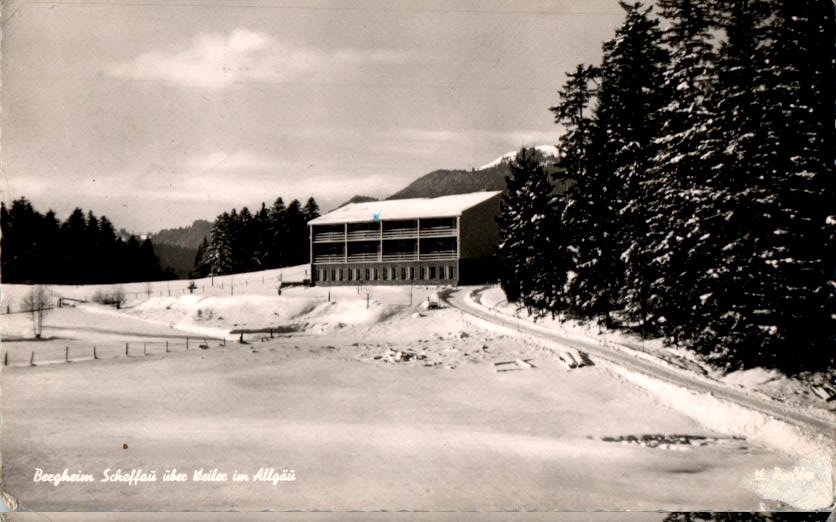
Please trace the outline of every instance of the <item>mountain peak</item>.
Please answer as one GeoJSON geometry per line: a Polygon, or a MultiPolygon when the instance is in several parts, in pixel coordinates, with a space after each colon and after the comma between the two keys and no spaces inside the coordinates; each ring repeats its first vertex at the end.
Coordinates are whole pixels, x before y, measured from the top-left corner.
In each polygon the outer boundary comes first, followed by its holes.
{"type": "MultiPolygon", "coordinates": [[[[501,164],[506,164],[510,163],[519,151],[512,151],[503,155],[491,162],[476,169],[478,171],[489,169],[497,166],[501,164]]],[[[538,145],[529,148],[535,148],[543,157],[543,159],[558,158],[558,149],[553,145],[538,145]]]]}

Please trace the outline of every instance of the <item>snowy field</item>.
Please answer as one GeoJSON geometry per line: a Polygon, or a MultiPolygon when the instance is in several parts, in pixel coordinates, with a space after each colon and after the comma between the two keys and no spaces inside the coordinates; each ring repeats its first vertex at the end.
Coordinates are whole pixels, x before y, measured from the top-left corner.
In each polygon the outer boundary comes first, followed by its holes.
{"type": "MultiPolygon", "coordinates": [[[[278,296],[276,272],[216,278],[210,289],[176,293],[175,283],[125,286],[126,294],[135,291],[121,311],[89,303],[54,310],[47,316],[42,341],[32,341],[28,314],[0,315],[4,351],[12,361],[2,374],[2,443],[4,488],[24,509],[43,510],[445,510],[682,510],[707,509],[757,510],[795,507],[773,500],[759,482],[765,472],[794,469],[799,457],[745,439],[718,432],[664,405],[658,398],[598,363],[568,371],[552,351],[520,337],[483,328],[457,309],[429,307],[439,289],[430,287],[284,288],[278,296]],[[156,471],[157,481],[134,484],[98,481],[106,469],[156,471]],[[52,484],[32,481],[36,468],[52,473],[81,471],[95,476],[96,482],[52,484]],[[295,471],[293,482],[231,482],[233,471],[254,476],[260,468],[295,471]],[[228,482],[193,482],[194,470],[230,474],[228,482]],[[164,471],[174,469],[188,474],[188,482],[162,482],[164,471]],[[102,347],[98,361],[81,352],[94,344],[102,347]],[[80,350],[63,363],[66,349],[80,350]],[[34,367],[27,359],[36,350],[34,367]]],[[[85,300],[94,290],[89,287],[55,287],[54,293],[85,300]]],[[[2,304],[13,306],[28,289],[3,286],[2,304]]],[[[282,273],[284,282],[302,271],[298,268],[282,273]]]]}

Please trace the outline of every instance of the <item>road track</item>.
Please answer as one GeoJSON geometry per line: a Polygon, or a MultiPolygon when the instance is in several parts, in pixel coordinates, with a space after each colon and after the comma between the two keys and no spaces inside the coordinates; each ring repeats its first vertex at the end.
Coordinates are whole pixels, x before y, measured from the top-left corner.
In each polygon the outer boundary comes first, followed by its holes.
{"type": "Polygon", "coordinates": [[[706,379],[667,367],[662,362],[656,363],[642,358],[627,348],[622,350],[608,347],[595,341],[562,335],[557,332],[548,331],[537,325],[489,310],[469,300],[466,295],[473,293],[478,301],[478,294],[487,288],[463,287],[441,295],[442,299],[449,305],[468,315],[553,343],[557,343],[586,352],[628,369],[701,393],[707,393],[719,398],[762,413],[796,426],[814,434],[820,434],[832,439],[836,439],[836,418],[831,421],[806,414],[802,411],[796,411],[776,401],[747,394],[719,383],[714,383],[706,379]]]}

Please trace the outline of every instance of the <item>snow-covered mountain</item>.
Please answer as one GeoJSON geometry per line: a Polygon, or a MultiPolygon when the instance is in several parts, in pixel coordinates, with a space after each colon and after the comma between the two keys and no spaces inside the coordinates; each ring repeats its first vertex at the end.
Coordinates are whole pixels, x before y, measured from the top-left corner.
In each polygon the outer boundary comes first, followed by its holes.
{"type": "MultiPolygon", "coordinates": [[[[520,151],[516,150],[507,153],[494,160],[491,162],[481,166],[476,170],[484,170],[489,169],[501,164],[508,164],[516,155],[520,151]]],[[[553,145],[539,145],[534,147],[536,150],[542,154],[544,160],[549,159],[553,159],[558,157],[558,149],[553,145]]]]}
{"type": "MultiPolygon", "coordinates": [[[[444,169],[433,171],[417,179],[387,199],[401,199],[421,197],[434,197],[480,191],[505,190],[506,186],[505,179],[510,173],[509,163],[519,151],[512,151],[483,166],[469,170],[459,169],[448,170],[444,169]]],[[[534,148],[542,155],[542,161],[552,163],[557,156],[557,149],[551,145],[539,145],[534,148]]]]}

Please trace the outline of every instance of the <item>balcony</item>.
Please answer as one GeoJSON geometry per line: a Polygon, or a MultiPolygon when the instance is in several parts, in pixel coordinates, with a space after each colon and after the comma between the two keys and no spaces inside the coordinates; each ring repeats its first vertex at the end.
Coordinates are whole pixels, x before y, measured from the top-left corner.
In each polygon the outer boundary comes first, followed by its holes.
{"type": "Polygon", "coordinates": [[[357,230],[355,231],[349,231],[347,237],[348,241],[365,240],[380,240],[380,230],[357,230]]]}
{"type": "Polygon", "coordinates": [[[457,236],[457,229],[454,227],[430,227],[426,228],[422,227],[420,231],[420,238],[441,237],[453,237],[457,236]]]}
{"type": "Polygon", "coordinates": [[[383,234],[383,239],[414,239],[418,237],[418,232],[417,228],[399,228],[395,229],[390,229],[388,230],[384,229],[383,234]]]}
{"type": "Polygon", "coordinates": [[[390,253],[382,255],[382,261],[396,262],[415,261],[419,260],[418,259],[417,253],[390,253]]]}
{"type": "Polygon", "coordinates": [[[350,254],[347,259],[349,263],[374,262],[378,262],[378,255],[375,251],[374,253],[362,253],[350,254]]]}
{"type": "Polygon", "coordinates": [[[329,254],[323,254],[319,255],[315,254],[314,257],[314,263],[319,264],[328,264],[345,263],[345,256],[341,254],[329,254]]]}
{"type": "Polygon", "coordinates": [[[318,232],[314,234],[314,243],[336,242],[340,242],[344,241],[345,237],[344,232],[318,232]]]}
{"type": "Polygon", "coordinates": [[[441,251],[423,252],[420,255],[420,260],[423,261],[446,260],[455,260],[457,256],[457,252],[454,250],[445,250],[441,251]]]}

